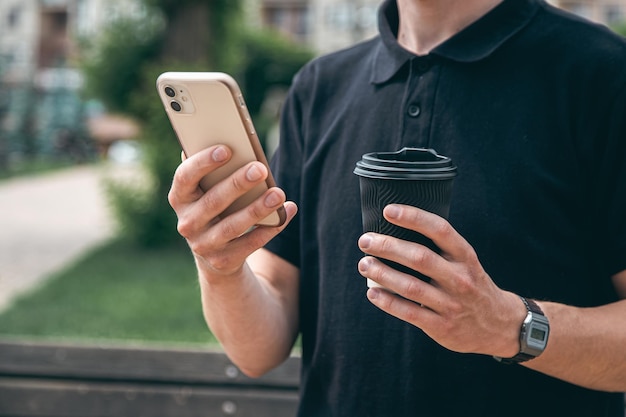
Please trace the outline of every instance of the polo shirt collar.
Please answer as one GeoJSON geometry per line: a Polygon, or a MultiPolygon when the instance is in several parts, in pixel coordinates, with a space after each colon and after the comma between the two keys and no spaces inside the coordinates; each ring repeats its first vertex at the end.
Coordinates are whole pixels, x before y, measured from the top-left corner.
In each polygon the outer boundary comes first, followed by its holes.
{"type": "MultiPolygon", "coordinates": [[[[510,38],[528,24],[538,9],[541,0],[505,0],[485,15],[461,31],[432,50],[429,55],[433,55],[459,62],[472,62],[481,60],[489,56],[510,38]]],[[[394,76],[406,62],[416,56],[399,45],[397,41],[397,34],[399,22],[396,0],[385,0],[378,11],[378,23],[381,40],[378,44],[374,56],[371,79],[371,83],[384,83],[394,76]]]]}

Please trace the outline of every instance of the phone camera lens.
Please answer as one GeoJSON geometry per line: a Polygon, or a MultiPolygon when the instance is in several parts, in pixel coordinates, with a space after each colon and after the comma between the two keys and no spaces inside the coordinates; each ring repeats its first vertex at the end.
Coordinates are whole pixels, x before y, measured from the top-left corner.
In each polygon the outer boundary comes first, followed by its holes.
{"type": "Polygon", "coordinates": [[[182,106],[176,101],[172,101],[170,104],[172,109],[177,112],[180,112],[182,110],[182,106]]]}
{"type": "Polygon", "coordinates": [[[169,87],[165,87],[165,90],[164,90],[167,96],[172,97],[174,97],[176,95],[176,91],[172,88],[168,86],[169,87]]]}

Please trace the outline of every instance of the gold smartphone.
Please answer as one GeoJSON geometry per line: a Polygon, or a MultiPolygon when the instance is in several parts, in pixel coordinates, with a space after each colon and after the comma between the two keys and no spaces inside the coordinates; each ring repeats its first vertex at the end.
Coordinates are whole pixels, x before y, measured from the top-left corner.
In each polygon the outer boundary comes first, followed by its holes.
{"type": "MultiPolygon", "coordinates": [[[[207,190],[246,164],[256,160],[262,162],[267,166],[269,174],[266,181],[256,186],[238,199],[220,215],[226,216],[249,205],[271,187],[275,185],[266,157],[245,104],[244,98],[236,81],[228,74],[217,72],[166,72],[159,76],[156,83],[158,92],[170,121],[185,155],[190,156],[213,145],[222,144],[229,146],[232,151],[232,158],[228,163],[203,178],[200,183],[202,189],[207,190]]],[[[282,225],[287,218],[283,206],[258,223],[259,225],[274,226],[282,225]]]]}

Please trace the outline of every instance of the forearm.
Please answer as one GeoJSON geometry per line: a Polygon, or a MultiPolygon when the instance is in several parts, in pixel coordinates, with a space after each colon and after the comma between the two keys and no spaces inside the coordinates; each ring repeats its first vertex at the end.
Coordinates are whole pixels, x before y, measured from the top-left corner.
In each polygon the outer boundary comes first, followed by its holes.
{"type": "Polygon", "coordinates": [[[276,366],[286,359],[290,353],[297,334],[297,303],[284,293],[292,293],[290,289],[276,288],[263,277],[253,273],[247,263],[236,275],[214,279],[203,268],[199,266],[202,303],[205,320],[214,334],[223,346],[230,359],[246,374],[253,377],[259,376],[276,366]]]}
{"type": "Polygon", "coordinates": [[[591,308],[578,308],[555,303],[545,302],[539,303],[544,312],[550,320],[551,330],[549,341],[544,353],[536,359],[523,363],[527,367],[574,384],[597,390],[621,392],[626,390],[626,326],[624,325],[626,317],[626,299],[612,304],[591,308]]]}

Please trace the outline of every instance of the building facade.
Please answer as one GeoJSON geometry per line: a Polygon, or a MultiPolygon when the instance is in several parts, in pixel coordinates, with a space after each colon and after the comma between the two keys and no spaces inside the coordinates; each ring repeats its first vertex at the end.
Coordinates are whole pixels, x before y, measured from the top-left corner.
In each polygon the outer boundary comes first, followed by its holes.
{"type": "MultiPolygon", "coordinates": [[[[248,9],[256,24],[277,29],[293,39],[307,44],[320,54],[339,49],[377,34],[376,12],[382,0],[248,0],[248,9]]],[[[626,0],[547,0],[552,4],[594,21],[611,26],[620,24],[626,21],[626,0]]]]}
{"type": "Polygon", "coordinates": [[[593,21],[611,26],[623,24],[626,22],[626,0],[551,0],[550,2],[562,8],[584,17],[593,21]]]}
{"type": "Polygon", "coordinates": [[[344,0],[340,1],[326,0],[247,0],[248,14],[257,25],[273,28],[284,34],[293,40],[304,43],[320,54],[339,49],[358,41],[377,34],[376,13],[380,0],[344,0]]]}
{"type": "Polygon", "coordinates": [[[141,13],[142,8],[139,1],[131,0],[0,0],[0,106],[0,167],[13,155],[53,154],[61,141],[84,120],[85,104],[79,96],[83,82],[81,74],[76,64],[78,51],[77,38],[95,35],[112,19],[133,13],[141,13]]]}
{"type": "Polygon", "coordinates": [[[34,67],[37,57],[39,30],[39,10],[37,2],[33,1],[13,0],[3,0],[0,4],[0,72],[6,82],[18,82],[33,76],[34,67]]]}

